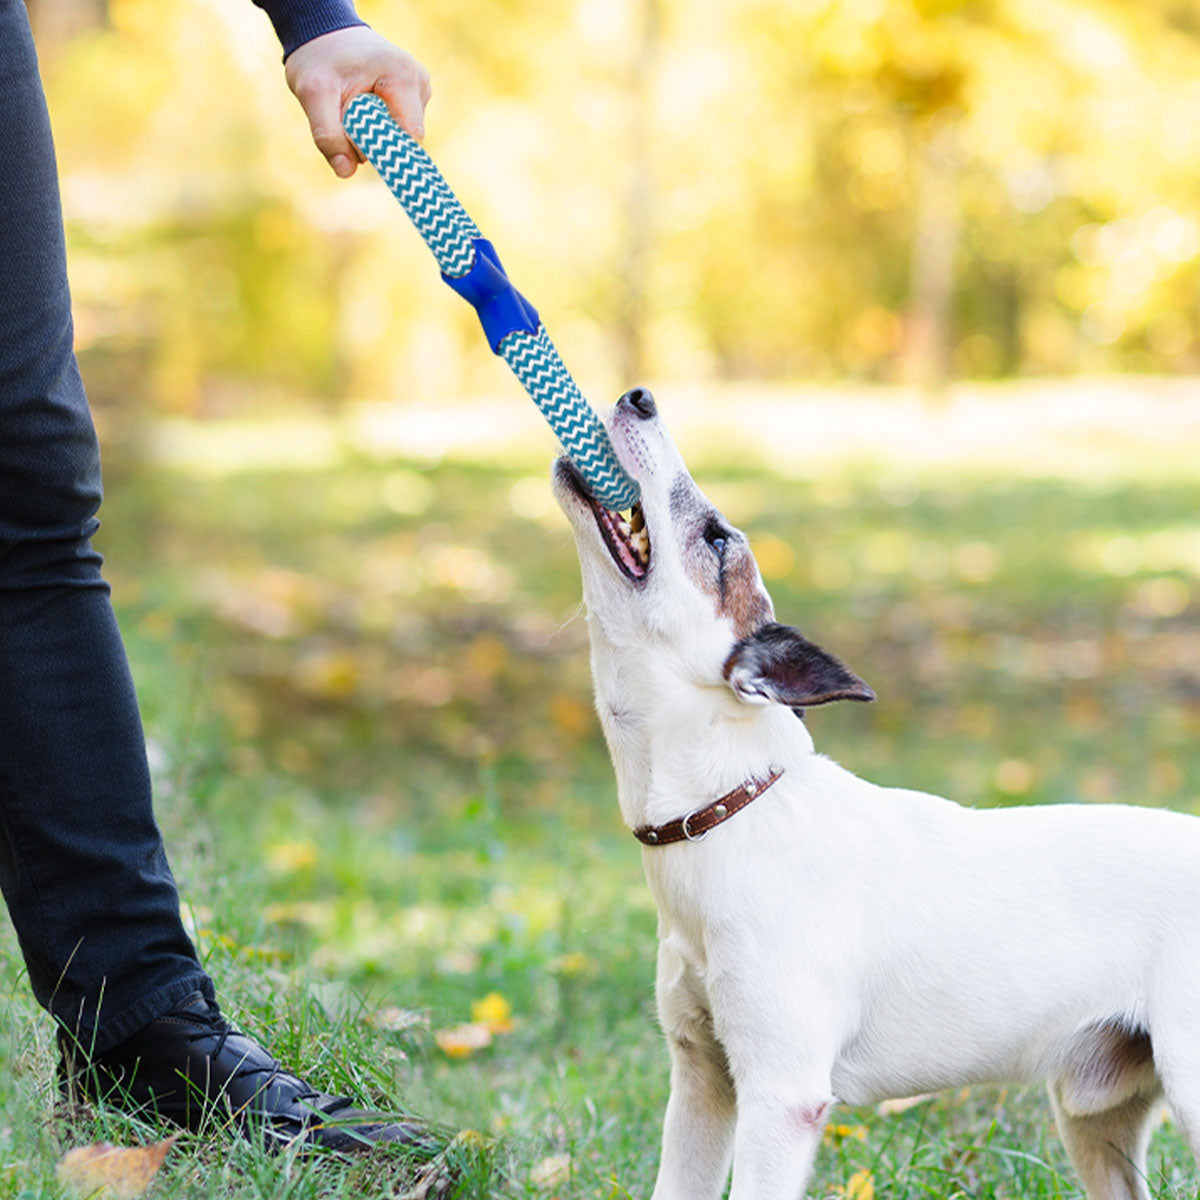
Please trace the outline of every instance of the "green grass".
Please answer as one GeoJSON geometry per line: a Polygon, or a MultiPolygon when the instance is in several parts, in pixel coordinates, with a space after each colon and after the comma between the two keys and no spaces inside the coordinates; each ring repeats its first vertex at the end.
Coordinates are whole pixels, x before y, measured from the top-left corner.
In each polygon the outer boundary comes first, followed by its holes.
{"type": "MultiPolygon", "coordinates": [[[[159,813],[198,943],[230,1015],[320,1085],[425,1113],[448,1128],[479,1130],[490,1142],[468,1167],[465,1196],[646,1197],[653,1186],[667,1062],[653,1018],[654,916],[636,846],[618,820],[611,772],[593,715],[576,565],[568,534],[544,510],[529,468],[362,461],[327,470],[198,478],[111,462],[102,541],[152,743],[159,813]],[[511,1004],[516,1027],[470,1057],[451,1060],[435,1045],[435,1031],[470,1020],[472,1003],[497,991],[511,1004]],[[570,1179],[539,1188],[534,1168],[569,1154],[570,1179]],[[421,1019],[395,1032],[387,1010],[413,1010],[421,1019]]],[[[780,615],[845,658],[877,689],[880,703],[811,714],[817,746],[863,775],[983,804],[1120,799],[1192,810],[1200,796],[1200,533],[1200,485],[1177,481],[1081,484],[1000,476],[887,475],[851,467],[813,483],[777,480],[749,468],[703,474],[700,481],[757,542],[780,615]]],[[[1040,1091],[975,1088],[892,1116],[839,1110],[811,1194],[827,1197],[864,1169],[888,1200],[1079,1197],[1040,1091]]],[[[55,1117],[51,1029],[26,992],[14,937],[6,927],[0,941],[0,1197],[57,1196],[53,1165],[65,1147],[100,1138],[127,1143],[156,1134],[108,1112],[72,1122],[55,1117]]],[[[167,1160],[158,1194],[205,1197],[403,1196],[410,1173],[387,1161],[344,1168],[265,1159],[246,1148],[187,1138],[167,1160]]],[[[1152,1144],[1152,1183],[1156,1198],[1194,1196],[1200,1178],[1169,1124],[1152,1144]]]]}

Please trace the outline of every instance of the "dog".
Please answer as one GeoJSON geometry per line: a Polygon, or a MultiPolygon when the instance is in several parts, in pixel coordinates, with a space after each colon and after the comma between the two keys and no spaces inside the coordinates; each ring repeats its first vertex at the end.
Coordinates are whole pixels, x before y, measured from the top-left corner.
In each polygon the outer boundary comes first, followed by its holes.
{"type": "Polygon", "coordinates": [[[1193,1151],[1200,1149],[1200,820],[1181,814],[1123,806],[1052,805],[976,811],[935,796],[869,784],[815,751],[802,710],[838,700],[869,701],[875,694],[848,666],[775,617],[748,542],[697,489],[645,388],[622,395],[607,424],[618,459],[640,487],[640,502],[627,517],[600,507],[565,456],[552,470],[555,495],[571,524],[581,566],[596,703],[616,775],[622,817],[642,842],[645,873],[658,910],[657,1007],[670,1052],[671,1079],[654,1200],[719,1200],[733,1166],[731,1200],[798,1200],[804,1193],[831,1109],[989,1081],[1047,1081],[1057,1127],[1090,1200],[1148,1200],[1144,1162],[1154,1116],[1164,1096],[1193,1151]]]}

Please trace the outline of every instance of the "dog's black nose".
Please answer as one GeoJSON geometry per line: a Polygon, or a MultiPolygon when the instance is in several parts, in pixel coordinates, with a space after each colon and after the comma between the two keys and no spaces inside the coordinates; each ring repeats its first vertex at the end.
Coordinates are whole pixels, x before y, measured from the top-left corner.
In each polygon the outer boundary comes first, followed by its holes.
{"type": "Polygon", "coordinates": [[[617,403],[622,404],[627,404],[643,419],[648,419],[657,415],[657,409],[652,393],[645,387],[635,387],[623,395],[617,403]]]}

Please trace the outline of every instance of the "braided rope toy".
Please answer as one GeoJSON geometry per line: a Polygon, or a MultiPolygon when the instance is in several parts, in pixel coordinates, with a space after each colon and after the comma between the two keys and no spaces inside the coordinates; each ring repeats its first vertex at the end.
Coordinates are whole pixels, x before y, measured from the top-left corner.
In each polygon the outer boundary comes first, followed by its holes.
{"type": "Polygon", "coordinates": [[[394,121],[383,101],[375,94],[360,94],[348,105],[343,120],[345,131],[395,195],[435,257],[445,282],[474,306],[493,352],[503,357],[541,411],[600,504],[617,511],[633,507],[640,489],[620,465],[604,428],[567,369],[532,305],[511,284],[491,243],[479,231],[424,149],[394,121]]]}

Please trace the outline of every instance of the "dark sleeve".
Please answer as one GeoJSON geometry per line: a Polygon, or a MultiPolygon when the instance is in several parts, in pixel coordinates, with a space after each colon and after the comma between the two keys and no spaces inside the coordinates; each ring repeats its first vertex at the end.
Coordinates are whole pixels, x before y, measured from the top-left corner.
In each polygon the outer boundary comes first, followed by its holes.
{"type": "Polygon", "coordinates": [[[253,0],[256,4],[267,12],[283,48],[285,58],[299,46],[321,35],[338,29],[365,24],[356,13],[351,0],[253,0]]]}

